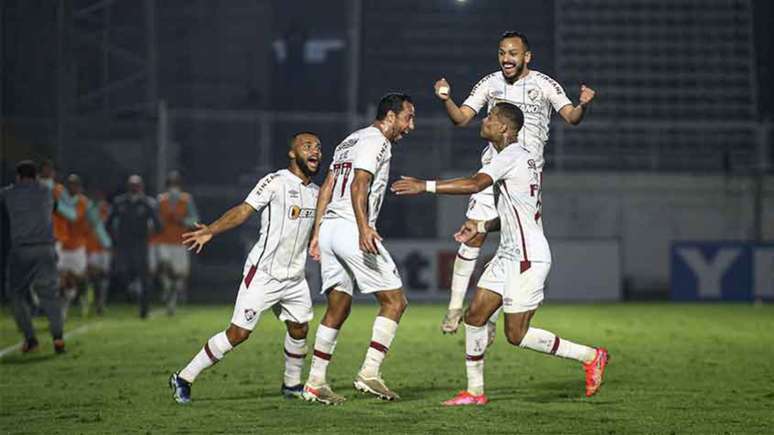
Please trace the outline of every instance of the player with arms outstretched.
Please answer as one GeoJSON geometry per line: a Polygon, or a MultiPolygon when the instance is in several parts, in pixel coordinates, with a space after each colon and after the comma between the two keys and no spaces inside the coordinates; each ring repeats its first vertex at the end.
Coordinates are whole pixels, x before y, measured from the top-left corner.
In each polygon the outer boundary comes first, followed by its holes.
{"type": "Polygon", "coordinates": [[[328,299],[326,312],[317,331],[309,377],[304,389],[304,398],[326,404],[340,404],[346,399],[332,391],[326,381],[326,371],[336,345],[338,334],[349,314],[355,287],[365,294],[374,294],[380,305],[379,311],[373,325],[372,338],[363,365],[354,382],[355,388],[386,400],[392,400],[400,398],[384,384],[380,372],[380,367],[397,331],[398,324],[407,305],[400,278],[395,263],[381,242],[383,238],[377,233],[376,224],[388,182],[392,145],[414,129],[414,105],[406,94],[393,93],[383,97],[378,105],[376,119],[371,126],[355,131],[337,146],[333,160],[319,196],[315,228],[310,246],[311,256],[321,259],[322,289],[328,299]]]}
{"type": "MultiPolygon", "coordinates": [[[[509,30],[501,36],[498,51],[500,70],[487,75],[475,85],[467,98],[460,107],[452,100],[450,85],[444,78],[435,83],[435,95],[441,100],[448,115],[455,126],[465,127],[485,105],[488,113],[498,102],[508,102],[519,107],[524,114],[525,122],[517,140],[532,153],[538,170],[543,170],[543,150],[548,138],[551,115],[555,110],[570,125],[579,125],[596,92],[583,84],[580,89],[579,104],[574,106],[558,83],[545,74],[528,68],[532,55],[526,35],[509,30]]],[[[461,245],[454,263],[450,302],[441,326],[443,333],[455,333],[462,317],[462,309],[465,296],[480,250],[486,239],[486,233],[480,233],[461,245]]],[[[470,196],[466,218],[476,220],[490,220],[497,217],[492,187],[470,196]]],[[[482,167],[488,165],[497,151],[490,142],[483,151],[481,159],[482,167]]],[[[497,311],[493,316],[491,327],[493,335],[497,311]]]]}
{"type": "Polygon", "coordinates": [[[466,359],[468,388],[443,404],[451,406],[486,404],[488,400],[484,393],[484,354],[487,347],[487,321],[494,312],[502,306],[505,313],[505,336],[512,345],[579,361],[583,364],[586,375],[586,396],[592,396],[600,387],[609,356],[605,349],[589,347],[561,339],[551,332],[530,326],[531,321],[543,299],[543,287],[551,266],[551,256],[549,246],[543,232],[540,199],[542,184],[541,172],[533,152],[518,140],[518,133],[525,120],[518,107],[509,103],[498,103],[483,121],[481,127],[481,136],[491,142],[498,152],[487,165],[472,177],[440,181],[426,181],[405,177],[393,184],[392,191],[399,195],[419,194],[426,191],[441,194],[474,194],[493,186],[498,217],[487,221],[467,221],[454,237],[463,243],[476,235],[500,229],[500,244],[494,259],[490,262],[482,276],[464,319],[466,335],[466,359]]]}
{"type": "Polygon", "coordinates": [[[321,156],[320,140],[314,133],[302,132],[291,137],[289,153],[290,163],[288,168],[269,174],[259,181],[243,203],[232,208],[210,225],[196,224],[197,230],[183,234],[183,242],[198,253],[216,235],[240,225],[256,212],[261,212],[260,236],[247,257],[230,325],[226,330],[211,337],[197,355],[181,371],[170,376],[169,383],[175,400],[182,404],[190,402],[191,385],[200,373],[220,360],[236,346],[248,339],[263,312],[276,304],[280,306],[279,319],[285,322],[287,327],[284,344],[285,370],[281,393],[287,397],[300,398],[302,393],[301,373],[306,352],[306,338],[308,331],[308,323],[313,317],[311,297],[304,273],[309,239],[313,225],[319,189],[310,178],[317,173],[321,156]]]}

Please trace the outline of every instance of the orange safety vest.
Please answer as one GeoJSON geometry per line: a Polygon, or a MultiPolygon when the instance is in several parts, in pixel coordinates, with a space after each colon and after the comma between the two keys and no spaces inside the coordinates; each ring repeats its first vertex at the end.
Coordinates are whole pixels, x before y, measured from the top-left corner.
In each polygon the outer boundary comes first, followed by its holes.
{"type": "Polygon", "coordinates": [[[182,234],[189,230],[184,224],[184,220],[188,214],[188,209],[191,198],[189,194],[185,192],[181,192],[177,199],[177,201],[173,203],[168,193],[164,193],[159,196],[159,216],[162,227],[160,232],[151,237],[151,243],[166,244],[180,244],[182,241],[182,234]]]}
{"type": "MultiPolygon", "coordinates": [[[[100,242],[93,228],[90,228],[86,240],[86,249],[88,253],[101,252],[105,249],[100,242]]],[[[100,219],[104,224],[106,222],[109,215],[109,204],[105,201],[99,201],[98,206],[98,211],[100,219]]]]}
{"type": "MultiPolygon", "coordinates": [[[[54,237],[58,242],[62,243],[69,238],[69,221],[54,210],[52,220],[54,237]]],[[[58,201],[65,188],[62,184],[56,183],[52,190],[53,197],[55,202],[58,201]]]]}
{"type": "Polygon", "coordinates": [[[72,250],[85,247],[88,234],[91,230],[91,226],[86,215],[88,200],[84,195],[78,193],[75,206],[76,214],[76,220],[73,222],[68,222],[68,237],[62,241],[62,248],[66,250],[72,250]]]}

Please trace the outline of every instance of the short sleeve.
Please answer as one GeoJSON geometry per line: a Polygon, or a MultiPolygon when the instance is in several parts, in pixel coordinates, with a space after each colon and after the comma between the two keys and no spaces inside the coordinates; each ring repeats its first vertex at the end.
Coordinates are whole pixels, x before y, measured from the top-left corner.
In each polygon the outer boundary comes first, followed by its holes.
{"type": "Polygon", "coordinates": [[[555,111],[558,112],[563,107],[567,105],[572,105],[572,103],[559,83],[547,76],[543,76],[544,79],[543,84],[543,91],[555,111]]]}
{"type": "Polygon", "coordinates": [[[353,164],[354,169],[359,169],[367,171],[372,174],[376,174],[379,162],[379,158],[388,144],[382,140],[367,140],[366,142],[359,144],[358,148],[356,152],[353,164]]]}
{"type": "Polygon", "coordinates": [[[472,89],[468,97],[464,101],[461,105],[467,106],[474,110],[477,113],[488,103],[488,82],[492,75],[489,75],[480,80],[472,89]]]}
{"type": "Polygon", "coordinates": [[[280,174],[273,173],[262,178],[250,192],[244,201],[257,211],[261,210],[265,206],[270,202],[273,196],[275,189],[277,183],[275,181],[280,174]]]}
{"type": "MultiPolygon", "coordinates": [[[[494,183],[504,178],[515,165],[519,157],[509,152],[504,151],[497,154],[495,154],[490,163],[482,168],[479,172],[487,175],[491,177],[494,183]]],[[[516,146],[515,144],[510,146],[516,146]]]]}

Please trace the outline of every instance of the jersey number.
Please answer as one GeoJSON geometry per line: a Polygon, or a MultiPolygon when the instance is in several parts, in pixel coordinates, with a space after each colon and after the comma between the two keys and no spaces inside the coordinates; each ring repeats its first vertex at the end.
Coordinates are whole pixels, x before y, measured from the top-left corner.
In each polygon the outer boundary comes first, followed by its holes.
{"type": "Polygon", "coordinates": [[[352,162],[344,162],[340,163],[333,164],[334,175],[335,173],[334,187],[338,182],[340,176],[343,177],[341,186],[340,197],[344,197],[345,189],[346,185],[352,170],[352,162]]]}

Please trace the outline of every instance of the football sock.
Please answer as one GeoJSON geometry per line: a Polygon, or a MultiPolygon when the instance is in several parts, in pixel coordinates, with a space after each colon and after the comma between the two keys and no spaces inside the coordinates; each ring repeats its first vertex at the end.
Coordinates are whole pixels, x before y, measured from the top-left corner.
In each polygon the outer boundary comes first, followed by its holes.
{"type": "Polygon", "coordinates": [[[486,325],[477,327],[465,324],[466,338],[465,336],[466,350],[466,369],[468,382],[467,391],[474,395],[480,395],[484,393],[484,355],[487,345],[488,337],[486,325]]]}
{"type": "Polygon", "coordinates": [[[591,361],[595,358],[596,352],[593,348],[583,345],[574,343],[560,338],[551,332],[537,328],[530,327],[520,343],[520,347],[534,350],[542,353],[553,354],[561,357],[575,360],[586,363],[591,361]]]}
{"type": "Polygon", "coordinates": [[[283,383],[287,386],[295,386],[300,384],[303,365],[307,350],[305,338],[299,339],[294,339],[286,332],[284,344],[284,353],[285,367],[283,383]]]}
{"type": "Polygon", "coordinates": [[[365,358],[361,371],[364,376],[369,377],[379,376],[380,367],[395,336],[398,327],[398,323],[385,317],[377,316],[373,324],[372,339],[365,358]]]}
{"type": "Polygon", "coordinates": [[[475,268],[477,258],[479,257],[480,248],[474,247],[470,247],[464,244],[461,244],[454,262],[452,282],[451,285],[451,295],[448,309],[462,309],[466,292],[468,288],[470,280],[475,268]]]}
{"type": "Polygon", "coordinates": [[[331,328],[321,324],[317,330],[308,383],[314,386],[320,386],[326,384],[326,375],[327,367],[334,351],[339,330],[331,328]]]}
{"type": "Polygon", "coordinates": [[[204,370],[218,362],[227,353],[233,348],[226,335],[225,330],[211,337],[201,350],[178,375],[190,383],[194,382],[197,376],[204,370]]]}
{"type": "Polygon", "coordinates": [[[491,324],[496,324],[502,312],[502,306],[501,306],[492,314],[488,320],[488,322],[493,323],[491,324]]]}

